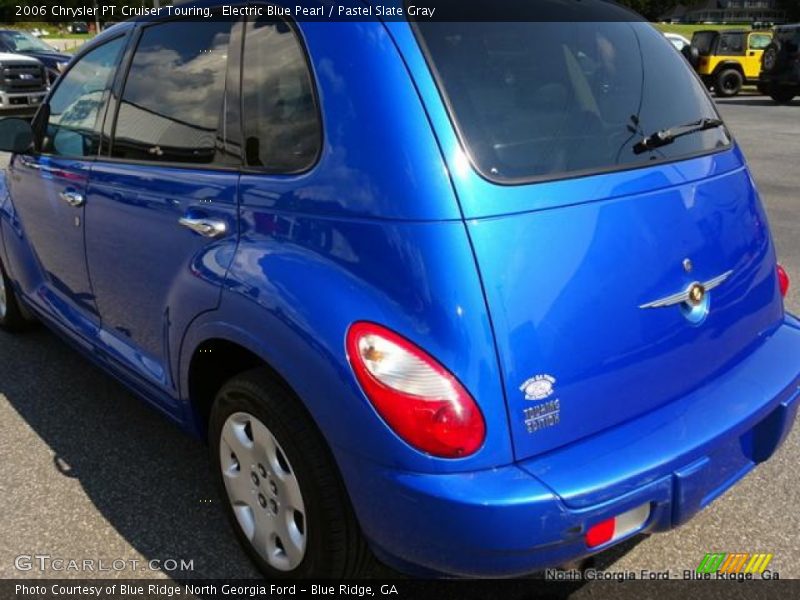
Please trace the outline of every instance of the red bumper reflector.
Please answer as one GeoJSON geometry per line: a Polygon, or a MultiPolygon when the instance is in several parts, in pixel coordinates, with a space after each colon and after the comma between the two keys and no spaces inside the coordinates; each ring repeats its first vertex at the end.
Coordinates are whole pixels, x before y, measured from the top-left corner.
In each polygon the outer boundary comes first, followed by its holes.
{"type": "Polygon", "coordinates": [[[779,265],[777,267],[777,274],[780,288],[780,292],[783,297],[787,296],[790,286],[790,280],[788,275],[786,271],[783,266],[779,265]]]}
{"type": "Polygon", "coordinates": [[[596,547],[604,544],[612,540],[614,536],[616,518],[611,518],[594,525],[589,528],[586,534],[586,543],[588,547],[596,547]]]}
{"type": "Polygon", "coordinates": [[[601,546],[611,541],[625,537],[641,529],[646,523],[650,516],[650,504],[646,503],[616,516],[608,519],[589,527],[585,535],[585,541],[588,548],[592,548],[601,546]]]}

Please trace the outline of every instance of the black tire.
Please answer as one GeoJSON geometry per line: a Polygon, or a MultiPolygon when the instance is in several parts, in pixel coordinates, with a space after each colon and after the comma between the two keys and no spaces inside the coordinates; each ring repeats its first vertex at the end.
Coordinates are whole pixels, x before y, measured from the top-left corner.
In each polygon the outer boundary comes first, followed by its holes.
{"type": "Polygon", "coordinates": [[[759,83],[756,85],[758,93],[766,96],[770,94],[770,89],[771,89],[769,85],[765,83],[759,83]]]}
{"type": "Polygon", "coordinates": [[[773,86],[770,92],[770,97],[778,104],[789,104],[798,94],[798,90],[794,88],[790,88],[777,86],[773,86]]]}
{"type": "Polygon", "coordinates": [[[777,40],[773,40],[773,42],[766,48],[762,57],[762,70],[767,73],[778,71],[782,63],[783,56],[781,43],[777,40]]]}
{"type": "Polygon", "coordinates": [[[219,391],[213,405],[209,422],[210,453],[214,476],[229,519],[240,542],[250,558],[266,577],[277,579],[329,578],[352,578],[367,575],[372,567],[374,559],[361,533],[346,491],[331,453],[319,430],[298,399],[282,385],[265,369],[255,369],[231,379],[219,391]],[[223,428],[228,418],[239,413],[251,415],[261,422],[273,436],[299,486],[305,511],[303,529],[306,536],[305,553],[300,564],[291,570],[280,570],[269,564],[253,546],[236,517],[222,476],[221,449],[223,428]]]}
{"type": "Polygon", "coordinates": [[[21,308],[15,292],[2,264],[0,262],[0,329],[10,332],[20,332],[30,327],[31,321],[26,317],[25,312],[21,308]]]}
{"type": "Polygon", "coordinates": [[[737,69],[724,69],[718,73],[715,82],[715,94],[719,97],[733,97],[739,94],[744,83],[744,77],[737,69]]]}

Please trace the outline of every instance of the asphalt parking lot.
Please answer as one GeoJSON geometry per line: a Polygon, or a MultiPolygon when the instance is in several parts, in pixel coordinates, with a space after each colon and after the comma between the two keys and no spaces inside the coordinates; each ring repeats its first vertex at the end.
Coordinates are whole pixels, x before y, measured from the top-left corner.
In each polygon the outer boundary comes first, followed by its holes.
{"type": "MultiPolygon", "coordinates": [[[[230,532],[209,477],[204,447],[179,431],[47,331],[41,329],[17,338],[0,332],[0,501],[3,507],[0,541],[0,578],[87,576],[91,573],[21,571],[14,567],[16,556],[40,554],[64,558],[139,561],[136,569],[93,573],[103,577],[183,577],[224,578],[257,576],[230,532]],[[142,570],[148,560],[193,560],[192,571],[142,570]]],[[[783,578],[800,578],[800,511],[796,510],[800,489],[796,466],[800,457],[800,430],[796,430],[776,455],[682,529],[637,540],[598,558],[601,568],[636,570],[694,569],[706,552],[773,552],[772,568],[783,578]]],[[[745,151],[766,204],[781,259],[795,282],[787,307],[800,314],[800,99],[783,108],[760,96],[745,96],[718,102],[722,114],[745,151]]],[[[587,584],[577,595],[591,596],[593,584],[587,584]]]]}

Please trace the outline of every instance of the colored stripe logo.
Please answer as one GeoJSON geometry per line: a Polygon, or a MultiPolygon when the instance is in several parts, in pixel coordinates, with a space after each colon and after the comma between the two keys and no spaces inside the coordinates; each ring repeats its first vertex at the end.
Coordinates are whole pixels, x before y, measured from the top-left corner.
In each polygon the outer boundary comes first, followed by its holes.
{"type": "Polygon", "coordinates": [[[763,573],[767,568],[774,555],[765,553],[707,553],[701,562],[696,571],[701,574],[718,572],[730,574],[741,573],[763,573]]]}

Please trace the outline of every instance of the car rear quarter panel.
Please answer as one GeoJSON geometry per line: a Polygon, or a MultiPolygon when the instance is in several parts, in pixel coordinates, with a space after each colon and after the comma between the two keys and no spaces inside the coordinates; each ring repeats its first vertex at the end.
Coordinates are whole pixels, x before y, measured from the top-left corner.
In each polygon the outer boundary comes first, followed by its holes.
{"type": "Polygon", "coordinates": [[[244,231],[219,311],[202,315],[193,326],[185,343],[181,365],[187,365],[192,349],[207,338],[223,338],[240,343],[267,361],[299,395],[334,449],[355,453],[394,468],[423,472],[473,470],[509,463],[512,456],[502,389],[499,380],[492,335],[468,241],[461,222],[403,223],[359,222],[280,214],[261,207],[243,207],[244,231]],[[455,374],[476,399],[486,420],[487,438],[483,448],[471,457],[447,461],[433,458],[412,450],[386,427],[358,387],[347,361],[343,340],[350,325],[359,319],[376,322],[393,329],[425,349],[455,374]]]}
{"type": "Polygon", "coordinates": [[[192,352],[203,340],[216,337],[238,342],[265,359],[299,395],[335,450],[352,452],[396,468],[422,472],[474,470],[509,463],[512,459],[506,412],[491,329],[472,251],[443,160],[414,86],[386,30],[378,23],[338,23],[335,37],[325,23],[304,23],[302,29],[317,79],[324,129],[324,144],[318,164],[306,174],[280,177],[254,173],[243,175],[240,182],[240,240],[218,311],[199,316],[184,340],[180,363],[187,391],[186,373],[192,352]],[[411,449],[385,426],[357,385],[345,355],[345,335],[349,325],[358,320],[374,321],[394,330],[425,349],[457,376],[480,404],[487,426],[487,440],[474,456],[457,460],[435,459],[411,449]]]}

